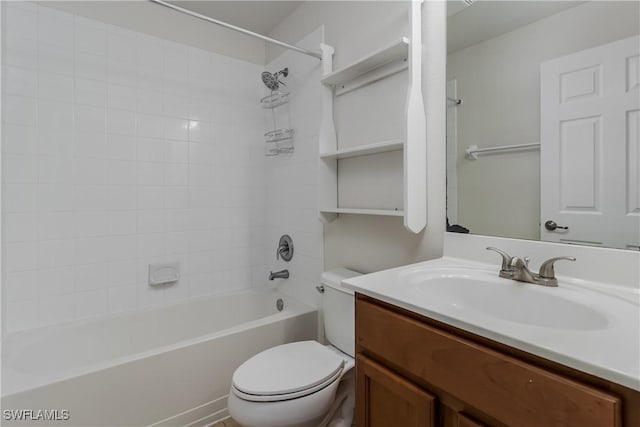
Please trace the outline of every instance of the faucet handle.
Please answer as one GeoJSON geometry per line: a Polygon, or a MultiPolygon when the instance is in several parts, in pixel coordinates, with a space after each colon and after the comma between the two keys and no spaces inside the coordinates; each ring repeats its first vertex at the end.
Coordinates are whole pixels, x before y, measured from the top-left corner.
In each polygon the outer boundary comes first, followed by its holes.
{"type": "Polygon", "coordinates": [[[564,256],[559,257],[555,257],[548,260],[543,263],[540,267],[539,273],[539,277],[545,279],[555,279],[555,275],[554,264],[556,261],[561,260],[576,261],[576,257],[564,256]]]}
{"type": "Polygon", "coordinates": [[[530,259],[527,257],[523,258],[517,257],[519,256],[515,256],[510,259],[509,267],[511,270],[515,269],[528,268],[528,266],[530,259]]]}
{"type": "Polygon", "coordinates": [[[511,265],[510,265],[513,258],[507,253],[497,248],[493,247],[486,247],[487,250],[495,251],[496,252],[502,256],[502,262],[501,271],[511,271],[512,269],[511,265]]]}
{"type": "Polygon", "coordinates": [[[285,234],[280,237],[276,251],[276,258],[278,261],[281,257],[285,261],[289,262],[292,258],[294,249],[293,246],[293,242],[290,236],[285,234]]]}

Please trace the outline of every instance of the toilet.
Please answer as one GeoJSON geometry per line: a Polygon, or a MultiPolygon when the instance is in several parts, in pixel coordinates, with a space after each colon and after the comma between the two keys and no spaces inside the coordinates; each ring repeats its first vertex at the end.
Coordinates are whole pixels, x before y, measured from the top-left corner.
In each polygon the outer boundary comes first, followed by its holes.
{"type": "Polygon", "coordinates": [[[355,398],[354,357],[355,351],[354,338],[354,327],[355,317],[353,292],[342,287],[341,281],[361,274],[351,270],[340,268],[323,273],[321,290],[324,331],[328,345],[323,345],[316,341],[305,341],[283,344],[261,352],[246,361],[234,372],[228,400],[228,409],[232,418],[245,427],[352,427],[355,398]]]}

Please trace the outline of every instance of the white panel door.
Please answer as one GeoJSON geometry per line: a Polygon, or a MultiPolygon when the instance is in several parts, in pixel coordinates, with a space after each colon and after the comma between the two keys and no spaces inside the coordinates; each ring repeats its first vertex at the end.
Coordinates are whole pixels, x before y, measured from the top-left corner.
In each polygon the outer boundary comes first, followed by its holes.
{"type": "Polygon", "coordinates": [[[631,249],[640,249],[640,37],[636,36],[545,62],[541,66],[541,240],[631,249]],[[544,225],[548,221],[554,221],[559,227],[551,231],[544,225]]]}

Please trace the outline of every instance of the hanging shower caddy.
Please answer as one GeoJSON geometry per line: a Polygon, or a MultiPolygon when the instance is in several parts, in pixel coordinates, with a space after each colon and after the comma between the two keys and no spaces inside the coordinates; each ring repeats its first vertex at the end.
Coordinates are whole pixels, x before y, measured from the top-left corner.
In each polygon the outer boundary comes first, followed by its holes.
{"type": "Polygon", "coordinates": [[[291,122],[288,101],[289,103],[289,93],[285,92],[275,92],[261,99],[261,104],[264,109],[270,110],[271,114],[272,130],[267,131],[264,136],[266,147],[266,155],[271,156],[294,151],[293,139],[294,135],[294,131],[291,127],[291,122]]]}
{"type": "Polygon", "coordinates": [[[283,153],[289,153],[294,151],[293,139],[294,137],[294,131],[291,127],[291,120],[289,106],[288,104],[290,93],[283,90],[279,90],[282,83],[279,79],[279,76],[287,77],[288,73],[288,67],[276,73],[272,74],[266,71],[262,73],[262,80],[266,87],[272,91],[270,95],[263,97],[260,101],[263,108],[271,111],[272,130],[267,131],[264,135],[265,143],[265,154],[268,156],[274,156],[283,153]]]}

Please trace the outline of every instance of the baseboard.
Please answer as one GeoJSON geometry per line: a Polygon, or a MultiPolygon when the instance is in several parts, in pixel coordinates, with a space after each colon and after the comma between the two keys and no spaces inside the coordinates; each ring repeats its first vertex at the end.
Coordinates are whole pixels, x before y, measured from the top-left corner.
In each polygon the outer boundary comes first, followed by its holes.
{"type": "Polygon", "coordinates": [[[192,427],[203,427],[220,421],[229,417],[227,409],[227,402],[228,394],[224,396],[162,420],[147,426],[150,427],[173,427],[177,426],[192,427]]]}

